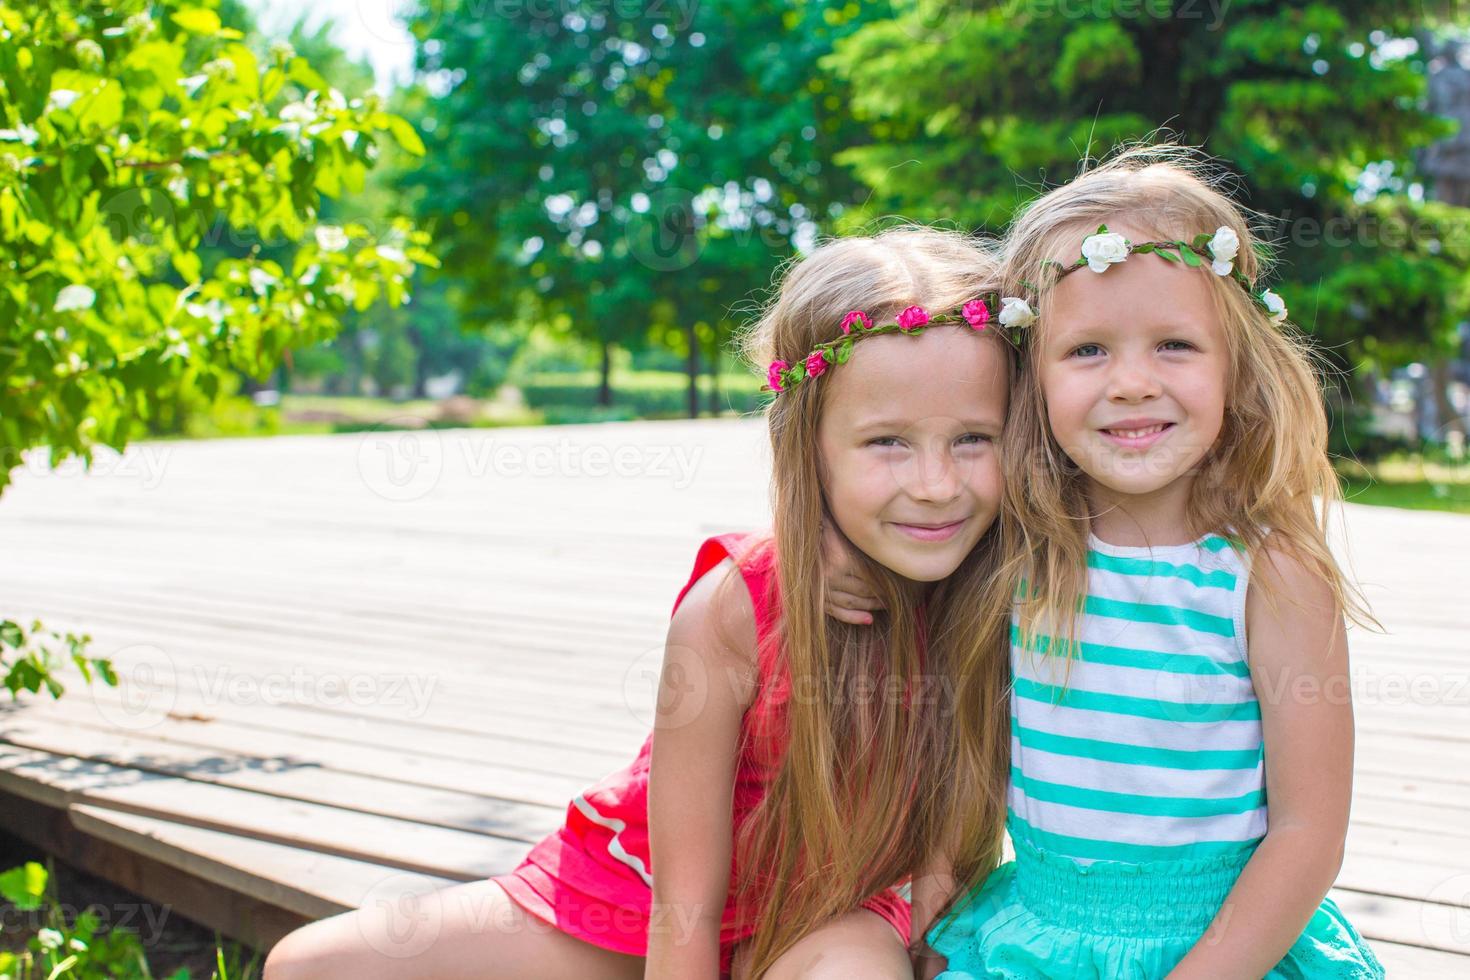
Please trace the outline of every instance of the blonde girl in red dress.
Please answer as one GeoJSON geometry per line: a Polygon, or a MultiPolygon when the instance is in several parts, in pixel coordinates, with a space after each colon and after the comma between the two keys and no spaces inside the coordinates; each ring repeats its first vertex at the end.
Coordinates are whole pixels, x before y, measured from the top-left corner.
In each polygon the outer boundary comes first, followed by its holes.
{"type": "Polygon", "coordinates": [[[907,978],[915,975],[911,945],[948,899],[934,853],[973,855],[952,871],[964,881],[999,854],[1004,811],[1006,730],[1004,638],[1009,593],[999,587],[1001,475],[995,447],[1004,423],[1014,358],[998,325],[992,253],[961,234],[911,227],[825,243],[791,266],[747,342],[752,359],[767,367],[774,523],[769,531],[715,536],[701,545],[668,627],[655,727],[634,761],[573,799],[563,826],[543,840],[509,874],[437,892],[431,944],[393,935],[382,915],[366,908],[307,926],[278,943],[265,966],[268,980],[302,977],[538,978],[907,978]],[[840,556],[874,586],[883,607],[872,627],[851,625],[826,616],[825,570],[840,556]]]}

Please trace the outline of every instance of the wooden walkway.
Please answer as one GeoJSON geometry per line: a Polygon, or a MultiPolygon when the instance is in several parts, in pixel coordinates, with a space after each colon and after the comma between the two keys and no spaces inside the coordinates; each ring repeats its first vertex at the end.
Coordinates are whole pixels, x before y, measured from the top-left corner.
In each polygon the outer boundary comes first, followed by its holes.
{"type": "MultiPolygon", "coordinates": [[[[25,468],[0,502],[0,616],[92,633],[94,654],[113,656],[126,682],[120,691],[72,682],[65,698],[0,706],[0,824],[221,931],[263,946],[306,919],[507,869],[560,818],[570,796],[631,757],[647,733],[667,614],[703,537],[767,521],[765,430],[758,421],[699,421],[139,444],[88,473],[25,468]]],[[[1470,765],[1470,517],[1353,507],[1348,512],[1354,562],[1389,633],[1352,632],[1359,763],[1347,858],[1334,895],[1398,977],[1470,975],[1470,765]]]]}

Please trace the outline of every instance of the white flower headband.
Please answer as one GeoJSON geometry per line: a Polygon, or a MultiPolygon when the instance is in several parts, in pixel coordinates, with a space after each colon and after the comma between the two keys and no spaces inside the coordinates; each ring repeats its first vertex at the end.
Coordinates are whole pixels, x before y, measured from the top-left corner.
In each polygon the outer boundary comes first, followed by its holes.
{"type": "MultiPolygon", "coordinates": [[[[1096,273],[1103,273],[1110,265],[1122,262],[1133,253],[1153,253],[1171,262],[1180,262],[1191,267],[1200,267],[1207,264],[1216,275],[1231,278],[1239,283],[1274,325],[1286,321],[1288,310],[1283,299],[1269,288],[1256,293],[1251,282],[1234,264],[1240,245],[1238,235],[1229,226],[1220,226],[1212,236],[1202,232],[1191,241],[1153,241],[1135,244],[1121,234],[1108,231],[1105,223],[1082,242],[1080,258],[1070,265],[1054,260],[1043,260],[1042,267],[1055,266],[1060,270],[1051,284],[1084,266],[1096,273]]],[[[1014,326],[1027,326],[1035,320],[1035,315],[1027,306],[1028,319],[1014,326]]]]}

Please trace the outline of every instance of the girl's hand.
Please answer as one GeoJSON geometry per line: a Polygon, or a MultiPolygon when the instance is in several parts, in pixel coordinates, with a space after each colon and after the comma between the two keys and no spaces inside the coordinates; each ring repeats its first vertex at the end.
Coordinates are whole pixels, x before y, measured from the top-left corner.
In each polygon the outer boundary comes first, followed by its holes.
{"type": "Polygon", "coordinates": [[[871,625],[873,620],[871,612],[882,608],[867,583],[857,572],[857,564],[853,559],[843,538],[831,524],[824,521],[822,528],[822,544],[825,566],[827,570],[827,614],[840,621],[856,625],[871,625]]]}
{"type": "Polygon", "coordinates": [[[945,957],[935,954],[915,957],[914,970],[916,980],[932,980],[947,969],[947,961],[945,957]]]}

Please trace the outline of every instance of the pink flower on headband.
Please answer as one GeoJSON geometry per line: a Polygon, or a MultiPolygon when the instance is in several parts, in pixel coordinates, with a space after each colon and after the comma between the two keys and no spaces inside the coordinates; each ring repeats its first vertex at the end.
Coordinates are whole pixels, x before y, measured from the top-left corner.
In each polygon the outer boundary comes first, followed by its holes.
{"type": "Polygon", "coordinates": [[[778,392],[783,391],[783,386],[781,380],[781,373],[790,366],[788,362],[778,359],[770,363],[768,370],[768,385],[773,391],[778,392]]]}
{"type": "Polygon", "coordinates": [[[861,324],[862,329],[871,329],[872,325],[871,321],[866,314],[861,311],[854,310],[846,314],[841,324],[841,329],[844,334],[849,334],[853,323],[856,322],[861,324]]]}
{"type": "Polygon", "coordinates": [[[984,302],[980,300],[973,300],[964,304],[962,311],[964,317],[975,330],[983,330],[990,319],[990,313],[984,302]]]}
{"type": "Polygon", "coordinates": [[[808,356],[805,363],[807,374],[811,377],[816,377],[824,373],[829,365],[821,351],[817,351],[808,356]]]}
{"type": "Polygon", "coordinates": [[[921,327],[929,321],[929,316],[921,306],[911,306],[902,311],[897,318],[899,328],[906,331],[921,327]]]}

